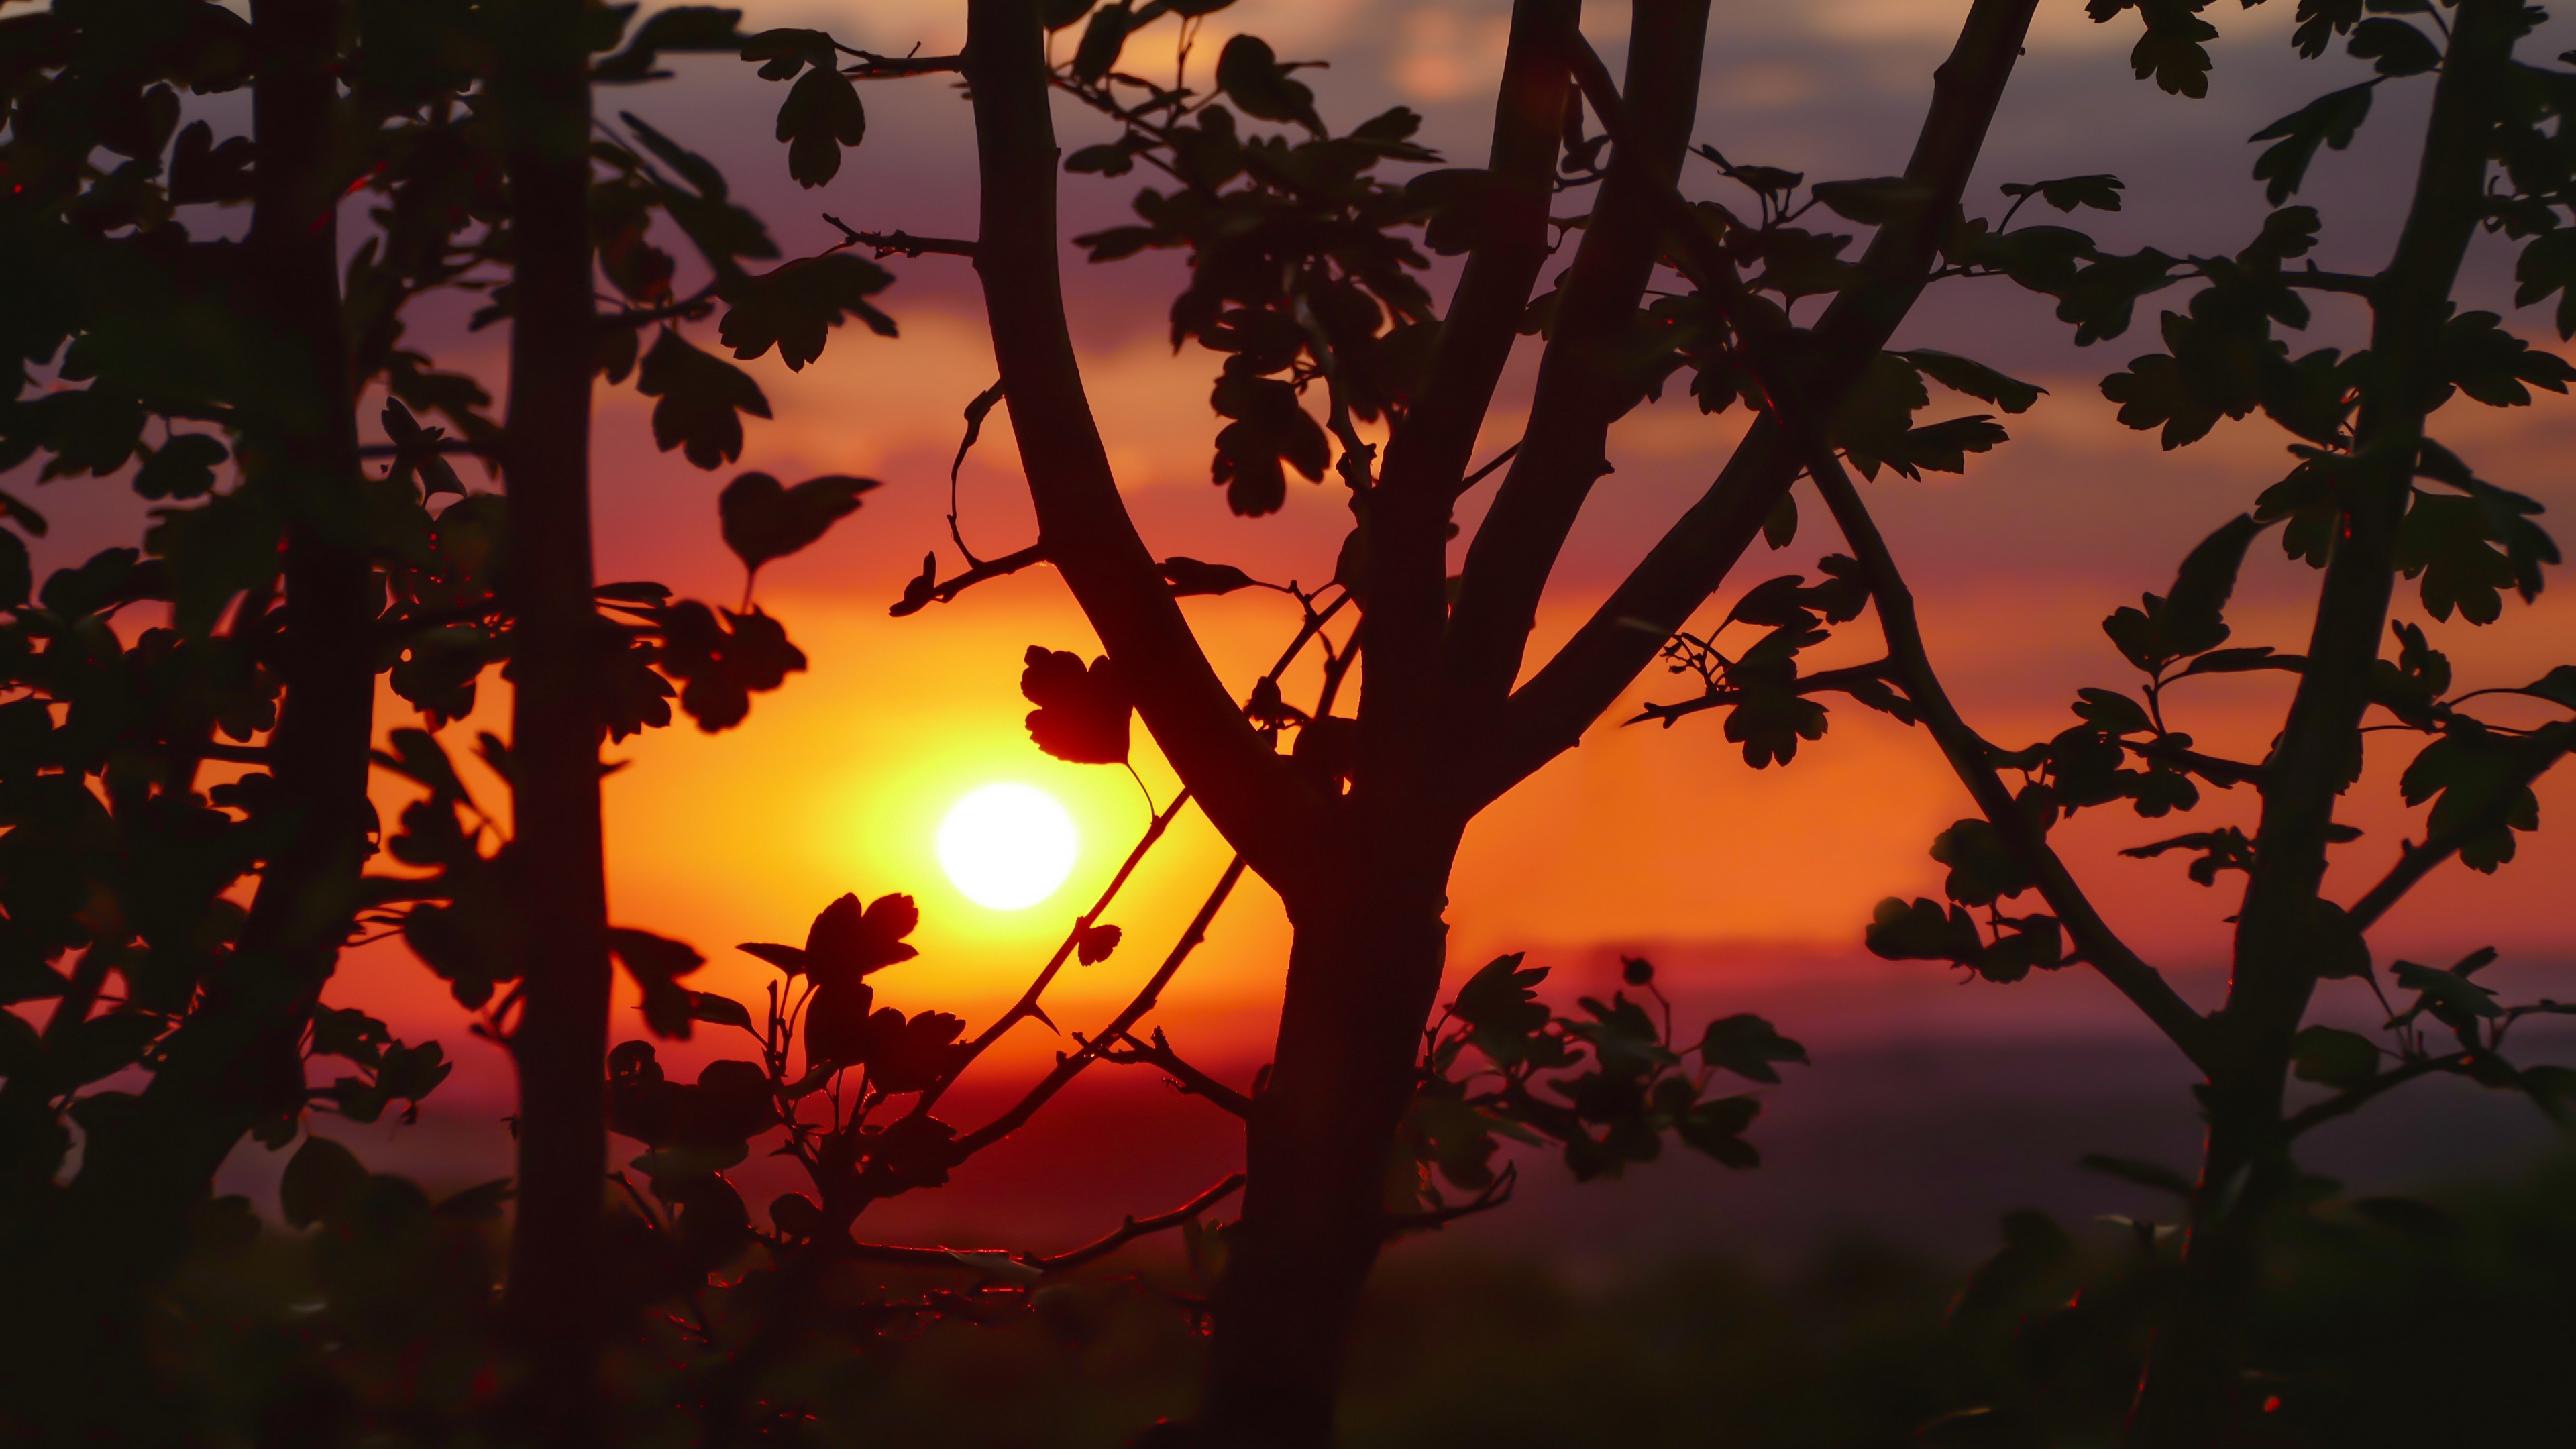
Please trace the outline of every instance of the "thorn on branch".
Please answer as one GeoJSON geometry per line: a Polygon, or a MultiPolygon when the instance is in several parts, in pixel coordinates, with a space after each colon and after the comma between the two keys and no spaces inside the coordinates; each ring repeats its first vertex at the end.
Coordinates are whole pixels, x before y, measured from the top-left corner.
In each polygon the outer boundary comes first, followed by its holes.
{"type": "Polygon", "coordinates": [[[1154,1065],[1164,1071],[1183,1094],[1201,1096],[1219,1108],[1239,1118],[1249,1119],[1252,1105],[1251,1098],[1223,1084],[1209,1074],[1185,1061],[1170,1047],[1162,1029],[1156,1027],[1148,1043],[1123,1030],[1117,1035],[1116,1042],[1101,1049],[1102,1059],[1113,1063],[1154,1065]]]}
{"type": "Polygon", "coordinates": [[[857,246],[871,248],[878,259],[896,254],[915,259],[926,254],[948,255],[971,258],[977,255],[977,243],[957,239],[917,237],[899,229],[890,233],[856,230],[828,213],[822,218],[844,235],[843,247],[857,246]]]}

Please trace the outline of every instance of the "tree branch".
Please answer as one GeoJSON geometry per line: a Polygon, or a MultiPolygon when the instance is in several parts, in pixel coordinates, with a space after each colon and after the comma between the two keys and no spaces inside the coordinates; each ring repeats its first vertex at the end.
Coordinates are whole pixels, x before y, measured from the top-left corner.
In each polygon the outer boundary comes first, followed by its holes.
{"type": "Polygon", "coordinates": [[[872,248],[879,259],[893,254],[915,259],[926,254],[948,255],[971,258],[978,254],[975,242],[954,239],[916,237],[899,229],[890,233],[856,230],[828,213],[821,218],[844,235],[842,246],[859,246],[872,248]]]}
{"type": "Polygon", "coordinates": [[[1241,877],[1247,863],[1240,854],[1233,859],[1198,912],[1146,986],[1111,1023],[1072,1054],[1060,1057],[1056,1067],[1014,1106],[987,1125],[957,1140],[956,1149],[961,1158],[992,1144],[1024,1124],[1043,1104],[1129,1031],[1158,1002],[1161,991],[1204,937],[1209,925],[1241,877]]]}
{"type": "Polygon", "coordinates": [[[1362,572],[1362,637],[1374,667],[1363,675],[1357,792],[1374,797],[1382,786],[1416,792],[1436,776],[1421,752],[1437,749],[1438,731],[1428,727],[1439,700],[1441,636],[1448,616],[1447,537],[1452,507],[1539,270],[1548,254],[1547,215],[1569,93],[1564,49],[1577,38],[1580,0],[1515,0],[1486,178],[1494,193],[1440,331],[1420,397],[1390,438],[1378,488],[1363,500],[1369,548],[1362,572]]]}
{"type": "Polygon", "coordinates": [[[836,1248],[836,1254],[852,1259],[918,1267],[979,1268],[977,1258],[1006,1258],[1024,1268],[1049,1275],[1065,1272],[1106,1256],[1138,1238],[1186,1224],[1243,1188],[1246,1175],[1236,1171],[1176,1209],[1143,1219],[1127,1217],[1121,1227],[1087,1245],[1054,1256],[1004,1250],[964,1250],[941,1247],[851,1243],[836,1248]]]}
{"type": "Polygon", "coordinates": [[[1158,744],[1221,832],[1268,881],[1293,898],[1315,893],[1309,880],[1329,868],[1325,804],[1251,724],[1211,667],[1123,504],[1086,396],[1066,322],[1059,272],[1055,193],[1057,148],[1050,115],[1048,74],[1034,0],[970,0],[967,71],[977,129],[983,215],[976,255],[995,352],[1044,547],[1119,668],[1158,744]]]}
{"type": "Polygon", "coordinates": [[[1997,773],[1987,743],[1963,722],[1929,662],[1909,590],[1842,465],[1819,439],[1808,469],[1867,576],[1895,673],[1952,768],[2067,929],[2083,958],[2137,1006],[2187,1057],[2207,1071],[2209,1024],[2155,969],[2136,955],[2108,925],[1997,773]]]}
{"type": "Polygon", "coordinates": [[[1041,997],[1133,873],[1192,797],[1185,786],[1162,812],[1157,814],[1090,910],[1079,918],[1023,995],[981,1034],[972,1040],[941,1079],[921,1095],[910,1115],[926,1116],[933,1105],[973,1062],[1017,1023],[1033,1016],[1045,1021],[1040,1005],[1041,997]]]}
{"type": "Polygon", "coordinates": [[[2436,1057],[2416,1058],[2293,1114],[2284,1123],[2285,1136],[2295,1138],[2327,1122],[2352,1113],[2392,1089],[2431,1074],[2462,1070],[2470,1059],[2465,1051],[2436,1057]]]}
{"type": "MultiPolygon", "coordinates": [[[[1574,745],[1726,576],[1803,464],[1773,419],[1758,419],[1712,487],[1664,536],[1563,648],[1510,698],[1495,729],[1475,746],[1462,786],[1472,802],[1488,801],[1574,745]]],[[[1937,259],[1940,231],[1954,215],[2024,39],[2037,0],[1975,0],[1952,54],[1936,72],[1933,99],[1905,174],[1931,196],[1919,215],[1881,228],[1860,262],[1860,280],[1836,297],[1815,328],[1817,361],[1798,390],[1819,416],[1829,416],[1862,368],[1876,355],[1926,285],[1937,259]]],[[[1606,130],[1623,110],[1615,94],[1595,99],[1606,130]]],[[[1696,223],[1683,239],[1706,234],[1696,223]]]]}
{"type": "Polygon", "coordinates": [[[1557,322],[1543,352],[1526,433],[1467,554],[1443,660],[1451,709],[1472,720],[1500,706],[1518,676],[1547,578],[1595,482],[1609,470],[1605,452],[1609,428],[1641,395],[1628,345],[1636,330],[1638,307],[1668,231],[1660,194],[1673,192],[1695,119],[1709,0],[1638,0],[1627,57],[1626,133],[1616,137],[1619,154],[1568,273],[1559,284],[1557,322]]]}
{"type": "MultiPolygon", "coordinates": [[[[2520,0],[2462,0],[2435,92],[2407,222],[2387,270],[2374,282],[2370,367],[2355,433],[2355,475],[2340,491],[2345,513],[2319,597],[2304,669],[2266,772],[2255,859],[2239,916],[2233,978],[2224,1017],[2262,1060],[2283,1058],[2314,988],[2322,943],[2311,922],[2324,874],[2334,803],[2346,787],[2348,763],[2368,700],[2393,593],[2396,539],[2440,372],[2440,337],[2465,251],[2486,211],[2485,178],[2515,41],[2523,29],[2520,0]]],[[[2269,1105],[2244,1108],[2267,1116],[2278,1111],[2277,1078],[2251,1059],[2245,1064],[2269,1105]]]]}
{"type": "Polygon", "coordinates": [[[1149,1043],[1123,1031],[1118,1037],[1125,1049],[1113,1046],[1103,1051],[1102,1059],[1120,1064],[1143,1063],[1161,1068],[1185,1094],[1202,1096],[1221,1109],[1237,1117],[1249,1119],[1252,1099],[1229,1087],[1180,1057],[1169,1045],[1161,1028],[1156,1028],[1149,1043]]]}
{"type": "Polygon", "coordinates": [[[905,597],[889,607],[888,614],[893,617],[906,617],[933,603],[948,603],[976,584],[1012,574],[1033,565],[1047,561],[1043,545],[1033,545],[999,558],[977,562],[967,570],[916,595],[908,588],[905,597]]]}

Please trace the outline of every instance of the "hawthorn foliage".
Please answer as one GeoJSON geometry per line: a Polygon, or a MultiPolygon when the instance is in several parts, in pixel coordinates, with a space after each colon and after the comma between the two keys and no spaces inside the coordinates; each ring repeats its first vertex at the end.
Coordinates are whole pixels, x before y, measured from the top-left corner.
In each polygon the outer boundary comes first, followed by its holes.
{"type": "MultiPolygon", "coordinates": [[[[2502,409],[2568,390],[2576,365],[2456,299],[2472,241],[2515,247],[2516,306],[2533,308],[2566,289],[2576,72],[2521,58],[2540,11],[2461,0],[2454,4],[2302,4],[2293,44],[2310,59],[2339,47],[2374,72],[2258,131],[2253,176],[2274,208],[2246,245],[2228,256],[2107,251],[2072,226],[2012,226],[2026,202],[2118,210],[2119,184],[2108,176],[2003,188],[2012,204],[1997,222],[1960,221],[1944,244],[1947,276],[1995,278],[2050,298],[2080,345],[2122,338],[2146,298],[2185,287],[2146,351],[2099,384],[2121,422],[2179,450],[2256,413],[2284,433],[2289,469],[2183,558],[2170,585],[2102,621],[2131,683],[2079,689],[2067,729],[2017,750],[1984,740],[1952,709],[1925,653],[1902,577],[1840,462],[1870,472],[1865,450],[1817,455],[1809,471],[1858,557],[1838,562],[1873,603],[1888,655],[1864,670],[1787,676],[1771,697],[1841,689],[1929,729],[1982,809],[1935,838],[1946,899],[1883,900],[1864,934],[1879,956],[1949,963],[1994,983],[2085,963],[2118,984],[2207,1079],[2197,1092],[2210,1134],[2198,1173],[2105,1157],[2090,1165],[2176,1197],[2182,1232],[2143,1226],[2130,1288],[2059,1308],[2041,1331],[2096,1341],[2062,1376],[2135,1380],[2140,1336],[2155,1334],[2128,1429],[2139,1444],[2233,1443],[2267,1413],[2332,1418],[2332,1384],[2273,1375],[2247,1352],[2258,1259],[2275,1239],[2329,1227],[2339,1187],[2297,1165],[2300,1136],[2417,1079],[2447,1074],[2523,1095],[2561,1124],[2576,1105],[2576,1073],[2556,1064],[2518,1065],[2505,1048],[2517,1022],[2570,1009],[2550,998],[2512,1003],[2479,977],[2499,952],[2467,943],[2449,966],[2383,960],[2369,934],[2421,879],[2451,863],[2494,874],[2540,824],[2535,782],[2576,747],[2576,664],[2525,681],[2460,679],[2438,641],[2446,626],[2490,627],[2539,595],[2560,555],[2532,499],[2483,476],[2434,434],[2436,415],[2462,401],[2502,409]],[[2218,806],[2236,791],[2251,812],[2123,849],[2134,859],[2178,858],[2199,886],[2242,877],[2227,999],[2206,1014],[2184,1001],[2097,914],[2050,834],[2076,813],[2118,807],[2157,822],[2218,806]],[[2432,90],[2408,213],[2393,257],[2373,273],[2328,270],[2325,219],[2295,199],[2319,151],[2356,145],[2380,89],[2407,84],[2432,90]],[[2372,848],[2334,813],[2380,750],[2412,749],[2395,783],[2423,820],[2373,885],[2346,900],[2326,890],[2329,852],[2372,848]],[[2242,566],[2264,535],[2321,575],[2306,641],[2244,642],[2228,618],[2242,566]],[[2195,682],[2222,675],[2275,675],[2289,698],[2267,754],[2241,760],[2210,751],[2186,728],[2195,682]],[[2296,337],[2326,307],[2352,309],[2368,333],[2363,348],[2303,347],[2296,337]],[[2349,991],[2381,1026],[2365,1033],[2311,1019],[2349,991]]],[[[2144,5],[2136,71],[2185,96],[2205,91],[2204,7],[2144,5]]],[[[1777,634],[1711,671],[1708,642],[1681,636],[1672,648],[1709,682],[1702,699],[1648,710],[1668,722],[1698,708],[1731,706],[1729,738],[1760,730],[1777,706],[1735,677],[1777,634]]],[[[1955,1428],[1982,1444],[2052,1443],[2074,1425],[2038,1399],[1955,1428]]],[[[2000,1279],[2058,1271],[2073,1254],[2061,1229],[2024,1222],[1988,1273],[2000,1279]]],[[[2431,1211],[2373,1199],[2365,1217],[2431,1211]]],[[[2576,334],[2576,311],[2554,314],[2560,341],[2576,334]]]]}

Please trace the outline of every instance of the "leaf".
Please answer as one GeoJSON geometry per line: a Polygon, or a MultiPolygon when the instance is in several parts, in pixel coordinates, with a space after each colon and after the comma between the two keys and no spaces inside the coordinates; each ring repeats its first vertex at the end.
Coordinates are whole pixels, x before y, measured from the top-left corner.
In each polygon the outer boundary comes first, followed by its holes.
{"type": "Polygon", "coordinates": [[[2324,1026],[2310,1026],[2300,1031],[2293,1040],[2293,1070],[2298,1079],[2341,1090],[2356,1088],[2378,1074],[2379,1048],[2367,1038],[2352,1032],[2324,1026]]]}
{"type": "Polygon", "coordinates": [[[389,733],[387,742],[392,752],[372,751],[370,758],[375,765],[431,788],[434,797],[470,802],[472,798],[443,748],[429,732],[413,728],[397,728],[389,733]]]}
{"type": "Polygon", "coordinates": [[[2223,617],[2248,545],[2261,528],[2249,514],[2239,514],[2195,547],[2183,562],[2158,618],[2166,644],[2178,655],[2200,654],[2224,642],[2231,633],[2223,617]]]}
{"type": "Polygon", "coordinates": [[[738,31],[741,11],[691,5],[668,8],[652,15],[633,34],[619,52],[593,64],[590,76],[594,83],[625,83],[660,78],[667,73],[653,69],[661,52],[738,52],[747,40],[738,31]]]}
{"type": "Polygon", "coordinates": [[[2115,175],[2090,174],[2080,176],[2030,183],[2007,183],[2000,188],[2005,197],[2016,198],[2036,195],[2046,204],[2062,212],[2070,213],[2081,206],[2115,212],[2121,210],[2123,184],[2115,175]]]}
{"type": "MultiPolygon", "coordinates": [[[[806,946],[796,959],[820,983],[853,982],[885,967],[915,958],[919,950],[903,940],[919,925],[918,903],[909,894],[891,893],[863,906],[856,893],[846,893],[827,906],[811,923],[806,946]]],[[[789,948],[768,948],[754,953],[776,961],[766,953],[789,948]]]]}
{"type": "Polygon", "coordinates": [[[2494,1000],[2494,992],[2461,974],[2400,960],[2391,967],[2397,987],[2418,992],[2418,1003],[2404,1015],[2411,1016],[2418,1011],[2427,1011],[2453,1028],[2466,1030],[2476,1019],[2501,1017],[2505,1010],[2494,1000]]]}
{"type": "Polygon", "coordinates": [[[1999,406],[2008,414],[2024,413],[2047,389],[2013,379],[1997,370],[1964,357],[1931,349],[1915,349],[1898,354],[1924,375],[1952,390],[1999,406]]]}
{"type": "Polygon", "coordinates": [[[1077,957],[1081,964],[1092,965],[1108,959],[1123,939],[1121,929],[1114,925],[1104,924],[1090,927],[1081,932],[1077,942],[1077,957]]]}
{"type": "Polygon", "coordinates": [[[1241,516],[1258,516],[1277,511],[1284,504],[1286,492],[1284,463],[1311,481],[1320,479],[1329,459],[1329,446],[1323,428],[1304,410],[1291,383],[1271,379],[1225,376],[1217,382],[1210,402],[1220,416],[1235,419],[1217,433],[1210,475],[1215,483],[1227,487],[1230,510],[1241,516]]]}
{"type": "Polygon", "coordinates": [[[1258,583],[1250,575],[1234,565],[1209,563],[1181,556],[1173,556],[1162,561],[1161,572],[1175,597],[1225,594],[1258,583]]]}
{"type": "Polygon", "coordinates": [[[2251,136],[2251,141],[2278,140],[2256,160],[2253,178],[2267,182],[2267,203],[2277,206],[2298,190],[2320,144],[2339,151],[2348,147],[2368,115],[2375,83],[2365,83],[2325,95],[2251,136]]]}
{"type": "Polygon", "coordinates": [[[867,300],[890,285],[893,278],[875,262],[845,252],[791,261],[759,277],[738,275],[724,286],[724,296],[731,305],[719,327],[719,339],[741,360],[758,359],[774,345],[790,371],[799,371],[823,353],[830,333],[848,316],[859,317],[876,336],[891,338],[898,334],[894,320],[867,300]]]}
{"type": "Polygon", "coordinates": [[[693,992],[691,1003],[691,1015],[693,1020],[710,1024],[737,1026],[747,1031],[755,1029],[746,1006],[735,1000],[712,992],[693,992]]]}
{"type": "Polygon", "coordinates": [[[2441,50],[2433,40],[2408,23],[2383,16],[2363,20],[2352,30],[2347,53],[2358,59],[2375,61],[2374,69],[2383,77],[2405,77],[2433,71],[2441,65],[2441,50]]]}
{"type": "Polygon", "coordinates": [[[1133,705],[1113,662],[1104,656],[1085,668],[1078,655],[1031,645],[1026,653],[1020,688],[1024,696],[1039,707],[1025,718],[1032,740],[1048,755],[1072,763],[1122,764],[1128,761],[1133,705]]]}
{"type": "Polygon", "coordinates": [[[2171,1168],[2141,1160],[2103,1154],[2088,1154],[2078,1160],[2078,1167],[2118,1178],[2137,1185],[2189,1199],[2193,1190],[2190,1181],[2171,1168]]]}
{"type": "Polygon", "coordinates": [[[1770,1022],[1755,1014],[1738,1014],[1710,1022],[1705,1030],[1699,1049],[1703,1062],[1758,1082],[1777,1085],[1781,1079],[1772,1062],[1808,1063],[1808,1057],[1802,1044],[1779,1035],[1770,1022]]]}
{"type": "Polygon", "coordinates": [[[372,1176],[345,1146],[324,1137],[308,1135],[304,1144],[289,1161],[280,1182],[280,1207],[287,1224],[299,1230],[338,1216],[353,1204],[372,1176]]]}
{"type": "Polygon", "coordinates": [[[643,993],[643,1009],[648,1025],[656,1035],[679,1040],[689,1039],[694,1018],[694,994],[676,985],[676,977],[695,971],[705,959],[688,944],[635,929],[611,927],[607,934],[611,952],[623,962],[643,993]]]}
{"type": "MultiPolygon", "coordinates": [[[[160,447],[149,451],[132,479],[136,493],[147,499],[192,499],[209,493],[217,483],[215,468],[231,456],[221,441],[206,434],[174,434],[160,447]]],[[[34,515],[20,505],[7,510],[24,525],[34,515]]],[[[45,531],[42,519],[37,517],[27,531],[40,537],[45,531]]]]}
{"type": "Polygon", "coordinates": [[[690,463],[708,471],[741,457],[744,435],[739,413],[771,418],[771,407],[755,381],[744,371],[683,341],[676,331],[666,329],[644,358],[637,375],[637,391],[659,399],[651,415],[656,444],[664,452],[681,449],[690,463]]]}
{"type": "Polygon", "coordinates": [[[739,943],[736,949],[755,956],[770,963],[791,978],[807,971],[806,955],[803,949],[776,943],[739,943]]]}
{"type": "Polygon", "coordinates": [[[782,625],[755,606],[746,613],[713,610],[699,601],[685,600],[652,613],[663,634],[656,665],[664,673],[681,680],[680,705],[705,733],[716,733],[740,723],[748,714],[751,694],[780,688],[788,674],[806,669],[806,657],[787,639],[782,625]]]}
{"type": "Polygon", "coordinates": [[[836,176],[842,164],[841,149],[857,147],[865,137],[866,121],[863,105],[852,82],[828,64],[811,68],[792,86],[776,117],[775,138],[788,144],[789,173],[805,189],[824,186],[836,176]]]}
{"type": "Polygon", "coordinates": [[[1125,0],[1118,4],[1103,7],[1092,13],[1091,20],[1077,46],[1072,68],[1076,79],[1095,85],[1106,77],[1115,65],[1126,38],[1134,23],[1134,13],[1125,0]]]}
{"type": "Polygon", "coordinates": [[[1984,944],[1973,919],[1959,906],[1947,907],[1923,897],[1910,902],[1890,896],[1879,902],[1865,931],[1865,944],[1872,953],[1890,960],[1923,959],[1972,965],[1982,956],[1984,944]]]}
{"type": "Polygon", "coordinates": [[[1911,217],[1921,211],[1933,198],[1930,186],[1900,177],[1882,177],[1857,180],[1817,182],[1809,188],[1812,197],[1836,214],[1862,225],[1882,226],[1911,217]]]}
{"type": "Polygon", "coordinates": [[[1270,46],[1255,36],[1239,34],[1228,41],[1217,60],[1216,84],[1245,114],[1273,122],[1295,122],[1320,138],[1326,131],[1315,110],[1312,90],[1290,78],[1289,68],[1278,63],[1270,46]]]}
{"type": "Polygon", "coordinates": [[[2141,79],[2153,78],[2161,90],[2195,99],[2206,97],[2212,60],[2201,42],[2218,37],[2216,28],[2180,6],[2159,5],[2152,8],[2142,7],[2148,26],[2129,56],[2134,74],[2141,79]]]}
{"type": "Polygon", "coordinates": [[[753,574],[768,562],[794,554],[820,539],[833,523],[859,509],[862,495],[881,486],[877,480],[829,474],[785,488],[770,474],[749,471],[729,483],[719,498],[722,535],[727,545],[753,574]]]}

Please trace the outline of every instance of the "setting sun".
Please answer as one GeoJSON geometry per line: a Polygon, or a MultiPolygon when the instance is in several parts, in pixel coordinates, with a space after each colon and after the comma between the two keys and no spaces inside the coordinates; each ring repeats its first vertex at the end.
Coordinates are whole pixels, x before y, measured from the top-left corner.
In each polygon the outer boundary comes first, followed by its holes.
{"type": "Polygon", "coordinates": [[[951,883],[970,900],[994,910],[1019,910],[1041,903],[1062,886],[1078,855],[1078,837],[1070,815],[1052,795],[1023,783],[996,783],[978,789],[961,798],[944,819],[936,838],[940,862],[951,883]]]}

